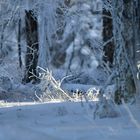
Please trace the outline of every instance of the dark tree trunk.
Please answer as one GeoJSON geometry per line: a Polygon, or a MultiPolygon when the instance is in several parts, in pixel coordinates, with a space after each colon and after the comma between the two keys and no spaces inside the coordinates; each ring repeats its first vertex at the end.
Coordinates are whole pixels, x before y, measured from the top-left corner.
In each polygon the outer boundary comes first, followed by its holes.
{"type": "Polygon", "coordinates": [[[21,19],[19,19],[18,28],[18,48],[19,62],[19,66],[21,69],[22,65],[21,52],[21,19]]]}
{"type": "Polygon", "coordinates": [[[113,36],[113,28],[112,17],[110,11],[108,11],[104,9],[103,10],[103,31],[102,33],[103,37],[103,41],[105,44],[103,49],[104,51],[104,55],[103,59],[105,62],[109,62],[109,64],[112,64],[113,62],[114,48],[115,48],[114,44],[113,39],[111,39],[113,36]]]}
{"type": "Polygon", "coordinates": [[[127,80],[126,85],[126,87],[128,91],[129,95],[130,95],[135,92],[132,92],[131,89],[133,89],[138,95],[140,91],[140,81],[137,76],[138,71],[137,64],[140,60],[140,54],[138,50],[140,49],[139,46],[139,33],[138,33],[140,29],[139,30],[139,25],[138,25],[140,21],[138,20],[139,16],[138,12],[140,7],[138,6],[139,0],[135,1],[131,0],[128,1],[124,0],[124,7],[123,16],[122,20],[124,25],[124,31],[122,33],[125,43],[125,47],[127,55],[129,59],[129,64],[132,72],[132,76],[129,79],[131,80],[127,80]],[[133,85],[131,84],[132,82],[134,83],[133,85]]]}
{"type": "Polygon", "coordinates": [[[38,57],[38,48],[39,50],[38,43],[38,31],[37,33],[38,28],[36,16],[34,15],[33,10],[28,10],[30,11],[25,11],[26,15],[25,16],[26,34],[27,49],[25,61],[25,73],[23,81],[25,83],[31,82],[32,80],[33,84],[37,79],[36,78],[37,72],[36,67],[37,69],[38,57]]]}

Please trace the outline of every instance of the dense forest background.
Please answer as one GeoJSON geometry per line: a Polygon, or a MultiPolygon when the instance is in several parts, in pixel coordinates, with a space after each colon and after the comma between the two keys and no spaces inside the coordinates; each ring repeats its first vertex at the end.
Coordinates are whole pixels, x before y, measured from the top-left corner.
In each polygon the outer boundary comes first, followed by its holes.
{"type": "Polygon", "coordinates": [[[138,0],[102,0],[75,0],[49,0],[43,1],[29,0],[1,0],[0,3],[0,82],[0,98],[3,100],[28,100],[32,99],[36,100],[41,97],[48,99],[49,96],[54,96],[57,98],[65,96],[69,97],[73,93],[87,93],[88,89],[94,86],[97,88],[92,89],[92,94],[99,92],[100,96],[100,100],[102,100],[104,94],[109,93],[113,94],[113,99],[116,103],[121,104],[123,98],[127,102],[135,101],[139,95],[140,87],[139,73],[140,65],[140,11],[139,13],[140,4],[138,0]]]}

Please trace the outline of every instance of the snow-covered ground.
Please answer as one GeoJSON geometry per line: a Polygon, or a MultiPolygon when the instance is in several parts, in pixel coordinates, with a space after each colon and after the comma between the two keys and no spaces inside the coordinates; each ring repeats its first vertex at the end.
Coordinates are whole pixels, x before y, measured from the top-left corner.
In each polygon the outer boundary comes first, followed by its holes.
{"type": "Polygon", "coordinates": [[[120,112],[120,116],[114,118],[110,118],[98,119],[100,118],[93,119],[93,113],[94,109],[89,109],[85,102],[82,108],[81,103],[65,102],[45,103],[41,104],[33,103],[5,103],[7,104],[1,102],[0,105],[1,106],[0,111],[0,140],[139,140],[140,138],[140,105],[126,106],[119,106],[117,110],[120,112]]]}

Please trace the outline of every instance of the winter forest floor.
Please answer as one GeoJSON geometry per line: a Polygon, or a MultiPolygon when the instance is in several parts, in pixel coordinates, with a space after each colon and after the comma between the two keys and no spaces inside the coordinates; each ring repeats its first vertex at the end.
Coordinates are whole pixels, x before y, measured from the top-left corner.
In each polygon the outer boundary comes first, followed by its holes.
{"type": "MultiPolygon", "coordinates": [[[[8,65],[1,65],[0,74],[2,76],[7,76],[13,79],[12,89],[8,83],[4,84],[2,88],[6,90],[1,90],[0,98],[2,99],[0,102],[0,140],[62,140],[139,140],[140,136],[140,104],[126,105],[116,105],[116,109],[119,114],[116,118],[107,118],[99,119],[98,117],[94,119],[93,115],[95,110],[95,105],[93,108],[89,108],[88,104],[84,103],[82,107],[81,102],[60,102],[56,102],[42,103],[38,103],[34,88],[37,88],[37,85],[33,85],[29,84],[25,85],[19,84],[21,76],[19,75],[20,71],[17,67],[15,61],[11,60],[7,58],[7,59],[8,65]]],[[[65,83],[67,84],[62,84],[64,89],[67,89],[68,91],[78,89],[85,91],[95,86],[92,84],[79,84],[65,83]]],[[[55,75],[61,75],[57,78],[61,80],[63,76],[61,71],[55,75]]],[[[95,73],[90,73],[93,77],[98,75],[95,73]]],[[[103,77],[103,73],[99,75],[103,77]]],[[[95,87],[99,87],[98,83],[95,87]]],[[[36,94],[40,95],[40,93],[36,92],[36,94]]],[[[96,70],[93,71],[96,72],[96,70]]]]}
{"type": "Polygon", "coordinates": [[[39,140],[139,140],[140,134],[140,105],[127,106],[123,106],[116,107],[120,113],[119,117],[114,118],[110,118],[98,119],[100,118],[93,119],[93,110],[89,109],[85,102],[81,107],[81,103],[77,102],[73,103],[74,102],[42,103],[44,104],[32,103],[2,103],[1,101],[0,106],[1,106],[0,111],[0,140],[39,140]]]}

